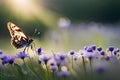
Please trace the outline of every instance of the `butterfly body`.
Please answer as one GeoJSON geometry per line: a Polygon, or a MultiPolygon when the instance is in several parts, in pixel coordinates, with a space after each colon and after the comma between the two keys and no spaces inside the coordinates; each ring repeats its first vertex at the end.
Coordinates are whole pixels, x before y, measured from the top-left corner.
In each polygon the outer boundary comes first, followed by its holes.
{"type": "Polygon", "coordinates": [[[27,47],[31,45],[30,44],[34,41],[33,40],[29,38],[29,37],[25,35],[21,29],[13,23],[12,22],[8,22],[7,25],[9,31],[11,36],[11,44],[17,48],[17,49],[20,48],[21,48],[25,46],[27,47]]]}

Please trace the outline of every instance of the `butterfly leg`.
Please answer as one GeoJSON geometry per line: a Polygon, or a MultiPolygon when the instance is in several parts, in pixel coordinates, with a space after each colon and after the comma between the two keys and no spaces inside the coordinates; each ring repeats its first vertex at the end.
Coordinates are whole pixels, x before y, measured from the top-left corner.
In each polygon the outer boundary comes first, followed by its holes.
{"type": "Polygon", "coordinates": [[[29,47],[27,47],[27,52],[28,54],[29,47]]]}
{"type": "Polygon", "coordinates": [[[22,51],[25,52],[27,47],[25,46],[24,50],[22,51]]]}

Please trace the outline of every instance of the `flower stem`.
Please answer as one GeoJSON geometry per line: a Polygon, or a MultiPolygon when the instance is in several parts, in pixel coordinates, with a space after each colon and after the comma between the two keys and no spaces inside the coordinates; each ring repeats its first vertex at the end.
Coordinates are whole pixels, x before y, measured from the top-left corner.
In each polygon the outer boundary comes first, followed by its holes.
{"type": "Polygon", "coordinates": [[[89,59],[90,64],[91,74],[92,80],[93,80],[93,70],[92,63],[92,59],[89,59]]]}
{"type": "Polygon", "coordinates": [[[72,58],[72,70],[74,68],[73,65],[73,55],[72,58]]]}
{"type": "Polygon", "coordinates": [[[55,72],[53,72],[52,77],[53,75],[53,80],[55,80],[55,72]]]}
{"type": "Polygon", "coordinates": [[[82,56],[83,66],[85,77],[87,73],[86,70],[86,66],[84,56],[82,56]]]}
{"type": "Polygon", "coordinates": [[[48,69],[47,64],[45,64],[47,72],[46,76],[47,80],[50,80],[49,70],[48,69]]]}

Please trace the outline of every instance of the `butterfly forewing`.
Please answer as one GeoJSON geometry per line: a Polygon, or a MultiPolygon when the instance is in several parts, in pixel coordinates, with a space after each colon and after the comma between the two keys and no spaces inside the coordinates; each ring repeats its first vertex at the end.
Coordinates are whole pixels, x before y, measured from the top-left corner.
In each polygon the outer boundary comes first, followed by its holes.
{"type": "Polygon", "coordinates": [[[28,46],[32,41],[33,40],[28,38],[30,37],[28,37],[23,33],[22,29],[21,29],[13,23],[12,22],[8,22],[7,25],[9,31],[12,38],[11,37],[11,41],[12,45],[13,45],[17,48],[22,48],[20,47],[28,46]]]}

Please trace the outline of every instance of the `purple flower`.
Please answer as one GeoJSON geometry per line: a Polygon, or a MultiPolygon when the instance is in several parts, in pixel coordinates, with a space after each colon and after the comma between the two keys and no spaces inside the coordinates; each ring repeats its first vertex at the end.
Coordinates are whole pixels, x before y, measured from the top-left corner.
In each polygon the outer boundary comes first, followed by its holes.
{"type": "Polygon", "coordinates": [[[13,64],[15,59],[15,57],[13,56],[7,56],[5,55],[1,58],[2,62],[3,65],[9,63],[9,64],[13,64]]]}
{"type": "Polygon", "coordinates": [[[94,50],[96,50],[96,45],[92,45],[91,48],[94,50]]]}
{"type": "Polygon", "coordinates": [[[104,56],[105,55],[105,51],[101,51],[100,54],[104,56]]]}
{"type": "Polygon", "coordinates": [[[58,67],[65,61],[66,57],[66,55],[64,54],[55,54],[54,57],[54,59],[58,67]]]}
{"type": "Polygon", "coordinates": [[[47,63],[51,58],[48,56],[42,56],[41,59],[47,66],[47,63]]]}
{"type": "Polygon", "coordinates": [[[53,72],[57,71],[58,67],[56,66],[50,66],[50,70],[53,72]]]}
{"type": "Polygon", "coordinates": [[[55,55],[54,58],[55,61],[58,66],[63,62],[61,61],[59,56],[57,55],[55,55]]]}
{"type": "Polygon", "coordinates": [[[106,56],[105,58],[107,61],[111,59],[116,59],[116,56],[114,55],[108,55],[110,56],[106,56]]]}
{"type": "Polygon", "coordinates": [[[55,58],[55,61],[58,67],[62,64],[62,61],[59,59],[55,58]]]}
{"type": "Polygon", "coordinates": [[[88,52],[85,54],[85,58],[91,59],[94,58],[98,58],[99,57],[99,53],[97,52],[88,52]]]}
{"type": "Polygon", "coordinates": [[[68,52],[68,55],[72,56],[75,55],[75,51],[71,50],[72,51],[68,52]]]}
{"type": "Polygon", "coordinates": [[[110,60],[110,56],[106,56],[105,59],[105,60],[109,61],[110,60]]]}
{"type": "Polygon", "coordinates": [[[98,47],[97,49],[99,52],[102,51],[102,47],[98,47]]]}
{"type": "Polygon", "coordinates": [[[54,57],[55,60],[59,60],[64,61],[66,57],[66,55],[64,54],[56,54],[54,57]]]}
{"type": "Polygon", "coordinates": [[[115,50],[114,53],[114,55],[117,55],[117,50],[115,50]]]}
{"type": "Polygon", "coordinates": [[[66,55],[64,54],[60,54],[59,57],[61,61],[64,61],[66,57],[66,55]]]}
{"type": "Polygon", "coordinates": [[[70,76],[70,72],[68,71],[61,71],[57,73],[57,75],[63,77],[70,76]]]}
{"type": "Polygon", "coordinates": [[[1,57],[2,63],[3,65],[7,63],[8,63],[7,58],[8,56],[5,55],[1,57]]]}
{"type": "Polygon", "coordinates": [[[114,47],[113,46],[110,46],[109,45],[108,50],[112,52],[114,49],[114,47]]]}
{"type": "Polygon", "coordinates": [[[17,53],[16,57],[19,58],[23,59],[30,56],[26,55],[28,54],[24,52],[20,52],[18,53],[17,53]]]}
{"type": "Polygon", "coordinates": [[[15,59],[15,57],[13,56],[9,56],[8,58],[8,62],[9,64],[13,64],[15,59]]]}
{"type": "Polygon", "coordinates": [[[87,52],[93,52],[93,48],[92,47],[88,47],[87,50],[87,52]]]}
{"type": "Polygon", "coordinates": [[[88,46],[84,46],[84,50],[87,50],[88,46]]]}
{"type": "Polygon", "coordinates": [[[57,75],[63,77],[65,77],[70,76],[70,72],[68,71],[66,66],[62,66],[61,69],[60,73],[59,71],[57,75]]]}
{"type": "Polygon", "coordinates": [[[42,53],[42,48],[38,48],[37,51],[38,55],[41,55],[42,53]]]}
{"type": "Polygon", "coordinates": [[[3,54],[2,50],[0,50],[0,55],[3,54]]]}

